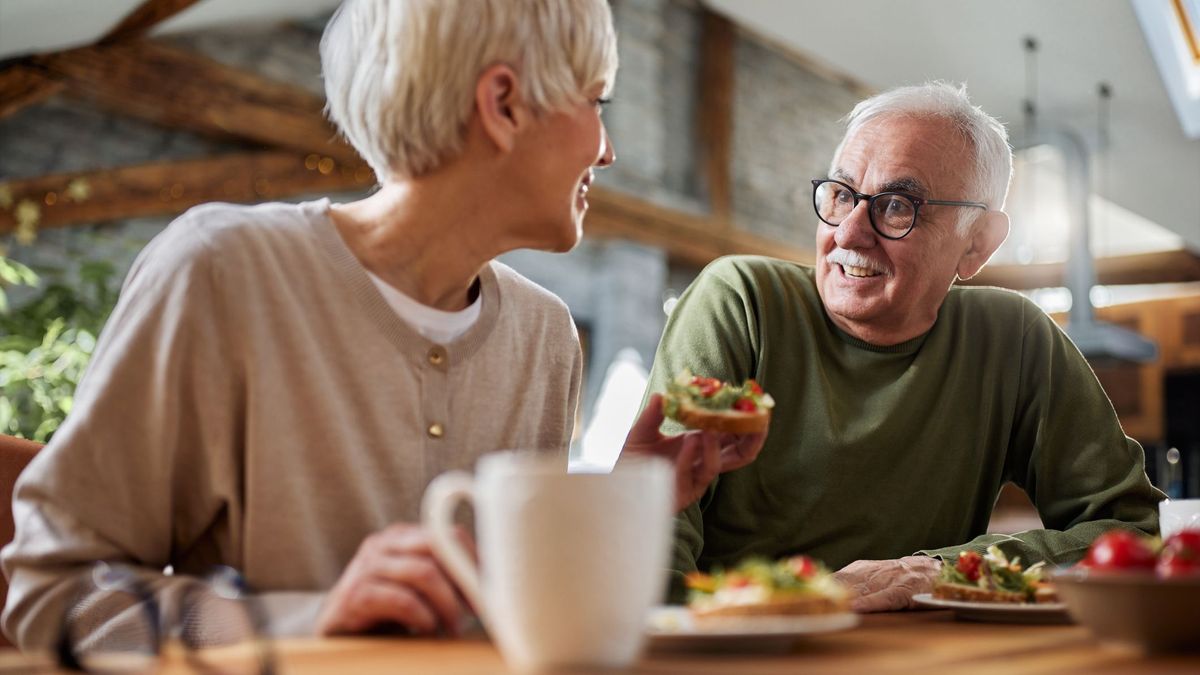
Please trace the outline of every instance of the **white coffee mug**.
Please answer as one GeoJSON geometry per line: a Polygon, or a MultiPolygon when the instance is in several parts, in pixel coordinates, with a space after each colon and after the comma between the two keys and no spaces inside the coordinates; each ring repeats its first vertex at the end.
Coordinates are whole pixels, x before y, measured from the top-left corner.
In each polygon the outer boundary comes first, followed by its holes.
{"type": "Polygon", "coordinates": [[[1175,500],[1169,499],[1159,502],[1160,526],[1160,532],[1163,539],[1184,529],[1200,530],[1200,499],[1191,499],[1175,500]]]}
{"type": "Polygon", "coordinates": [[[636,660],[642,646],[646,613],[664,594],[672,524],[674,474],[671,464],[661,458],[640,458],[622,462],[609,474],[567,474],[565,458],[522,452],[503,452],[486,455],[477,462],[475,479],[465,472],[451,472],[441,475],[428,486],[422,505],[422,523],[430,534],[435,553],[478,611],[510,668],[533,673],[558,668],[625,668],[636,660]],[[480,572],[456,535],[452,517],[463,499],[474,501],[480,572]]]}

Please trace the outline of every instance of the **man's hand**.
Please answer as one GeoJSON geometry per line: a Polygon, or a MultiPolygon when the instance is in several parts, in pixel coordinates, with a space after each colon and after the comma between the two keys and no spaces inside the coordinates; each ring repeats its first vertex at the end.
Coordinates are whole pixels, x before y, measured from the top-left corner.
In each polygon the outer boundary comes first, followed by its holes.
{"type": "Polygon", "coordinates": [[[940,572],[941,562],[935,558],[924,556],[908,556],[897,560],[862,560],[854,562],[835,573],[835,578],[846,586],[856,597],[852,602],[852,609],[857,612],[875,612],[905,609],[913,607],[912,595],[929,592],[940,572]]]}
{"type": "Polygon", "coordinates": [[[766,434],[737,435],[695,430],[674,436],[665,436],[659,431],[663,418],[661,394],[653,394],[628,435],[622,455],[657,455],[674,462],[676,474],[676,511],[680,511],[700,498],[714,478],[720,473],[743,467],[755,460],[762,448],[766,434]]]}
{"type": "MultiPolygon", "coordinates": [[[[395,524],[366,538],[325,601],[317,622],[317,633],[323,635],[361,632],[381,624],[400,624],[414,634],[429,635],[441,632],[455,637],[466,611],[466,604],[452,581],[433,556],[428,535],[416,524],[395,524]]],[[[470,552],[474,550],[473,543],[465,541],[470,552]]]]}

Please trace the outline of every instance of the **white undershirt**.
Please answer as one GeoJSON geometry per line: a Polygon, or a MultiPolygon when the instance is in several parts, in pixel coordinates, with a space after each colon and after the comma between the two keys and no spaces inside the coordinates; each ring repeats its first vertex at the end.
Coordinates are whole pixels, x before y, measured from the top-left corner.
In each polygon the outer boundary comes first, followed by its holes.
{"type": "Polygon", "coordinates": [[[442,311],[425,305],[411,298],[370,272],[365,270],[384,298],[401,319],[426,338],[434,342],[444,344],[451,342],[469,330],[481,315],[482,293],[465,309],[453,312],[442,311]]]}

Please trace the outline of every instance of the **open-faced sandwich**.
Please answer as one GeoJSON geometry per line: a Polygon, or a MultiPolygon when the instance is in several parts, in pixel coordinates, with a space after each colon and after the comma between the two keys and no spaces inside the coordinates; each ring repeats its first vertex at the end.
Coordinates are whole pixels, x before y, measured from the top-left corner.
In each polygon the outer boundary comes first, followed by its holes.
{"type": "Polygon", "coordinates": [[[685,370],[667,385],[667,391],[663,398],[664,415],[690,428],[737,434],[761,433],[767,430],[774,401],[753,379],[747,380],[740,386],[722,382],[715,378],[693,376],[690,371],[685,370]]]}
{"type": "Polygon", "coordinates": [[[937,598],[973,602],[986,602],[1015,604],[1028,603],[1058,603],[1058,598],[1052,586],[1042,579],[1043,562],[1036,563],[1027,569],[1022,568],[1019,557],[1015,557],[1010,561],[998,547],[992,545],[983,556],[971,550],[962,552],[955,563],[944,561],[939,580],[935,583],[932,595],[937,598]]]}
{"type": "Polygon", "coordinates": [[[825,614],[849,611],[848,593],[821,564],[805,556],[796,556],[774,562],[758,558],[747,559],[732,570],[715,570],[711,573],[694,572],[685,577],[690,590],[689,608],[694,619],[701,620],[753,616],[825,614]]]}

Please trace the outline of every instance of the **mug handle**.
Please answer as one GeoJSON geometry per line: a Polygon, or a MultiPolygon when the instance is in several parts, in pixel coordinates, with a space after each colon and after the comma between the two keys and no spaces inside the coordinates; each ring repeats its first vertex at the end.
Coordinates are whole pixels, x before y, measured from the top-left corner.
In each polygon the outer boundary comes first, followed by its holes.
{"type": "Polygon", "coordinates": [[[473,607],[487,624],[486,609],[482,601],[479,575],[474,562],[457,537],[453,516],[459,503],[465,499],[475,505],[475,483],[471,474],[463,471],[451,471],[436,477],[427,488],[422,501],[421,512],[422,525],[431,538],[433,551],[446,568],[473,607]]]}

